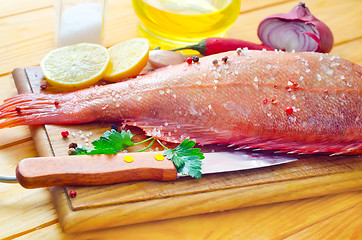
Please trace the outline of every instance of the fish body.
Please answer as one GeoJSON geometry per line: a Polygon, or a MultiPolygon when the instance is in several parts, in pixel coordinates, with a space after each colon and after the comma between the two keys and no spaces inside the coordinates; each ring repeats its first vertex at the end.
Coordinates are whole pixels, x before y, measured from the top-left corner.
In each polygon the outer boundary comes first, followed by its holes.
{"type": "Polygon", "coordinates": [[[130,80],[68,93],[54,94],[22,94],[6,100],[0,108],[0,118],[6,119],[0,123],[0,128],[22,125],[49,124],[72,124],[96,121],[120,122],[142,128],[146,134],[170,142],[180,142],[187,138],[191,139],[202,145],[211,144],[221,144],[234,145],[240,148],[255,148],[267,150],[279,150],[283,152],[310,153],[360,154],[362,150],[361,117],[361,99],[362,67],[337,56],[315,53],[292,53],[243,50],[241,53],[229,52],[202,58],[198,63],[189,64],[185,63],[160,69],[145,75],[130,80]]]}

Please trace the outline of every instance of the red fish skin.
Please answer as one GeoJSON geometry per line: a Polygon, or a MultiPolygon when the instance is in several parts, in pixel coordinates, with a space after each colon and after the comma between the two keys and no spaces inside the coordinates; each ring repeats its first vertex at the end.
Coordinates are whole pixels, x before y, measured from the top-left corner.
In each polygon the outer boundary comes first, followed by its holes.
{"type": "Polygon", "coordinates": [[[142,128],[148,135],[171,142],[180,142],[186,138],[190,138],[200,144],[232,144],[245,148],[278,149],[284,152],[309,153],[325,152],[339,154],[358,154],[362,153],[361,114],[361,94],[362,72],[361,66],[332,55],[313,53],[288,53],[244,50],[241,54],[229,52],[201,58],[199,63],[177,65],[164,68],[134,79],[114,84],[68,93],[49,95],[21,95],[7,101],[0,109],[2,113],[0,117],[6,119],[0,127],[13,126],[23,124],[70,124],[97,121],[122,122],[142,128]],[[22,109],[21,115],[15,111],[15,105],[22,109]],[[221,60],[224,56],[228,56],[226,63],[221,60]],[[54,100],[59,101],[59,106],[54,106],[54,100]],[[214,59],[218,59],[218,64],[213,64],[214,59]],[[288,112],[286,108],[293,108],[292,112],[288,112]]]}

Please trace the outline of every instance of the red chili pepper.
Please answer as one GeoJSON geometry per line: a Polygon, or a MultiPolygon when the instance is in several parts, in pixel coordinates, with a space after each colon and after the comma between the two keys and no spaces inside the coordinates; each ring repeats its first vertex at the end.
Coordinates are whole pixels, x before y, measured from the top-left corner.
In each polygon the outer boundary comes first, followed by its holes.
{"type": "Polygon", "coordinates": [[[190,45],[172,50],[175,51],[189,49],[195,50],[199,52],[201,54],[205,56],[219,53],[229,51],[237,50],[237,48],[243,48],[247,47],[250,50],[260,50],[265,49],[269,51],[274,51],[274,49],[269,47],[262,44],[258,44],[242,40],[237,39],[225,38],[209,38],[202,40],[198,43],[193,45],[190,45]]]}

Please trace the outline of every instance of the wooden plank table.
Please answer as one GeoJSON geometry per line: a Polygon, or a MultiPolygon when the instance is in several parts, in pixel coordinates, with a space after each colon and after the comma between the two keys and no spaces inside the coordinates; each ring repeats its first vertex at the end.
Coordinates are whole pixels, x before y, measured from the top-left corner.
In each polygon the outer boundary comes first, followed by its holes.
{"type": "MultiPolygon", "coordinates": [[[[154,222],[145,223],[86,233],[66,234],[61,231],[48,189],[25,190],[18,185],[0,184],[0,239],[153,239],[361,239],[362,231],[362,191],[347,192],[340,194],[239,209],[217,213],[199,215],[154,222]]],[[[34,1],[18,0],[8,1],[0,0],[0,83],[0,101],[17,94],[11,74],[13,68],[38,65],[44,55],[53,48],[53,0],[38,0],[34,1]]],[[[362,1],[356,0],[336,1],[309,0],[306,4],[318,18],[324,21],[331,29],[335,37],[335,46],[332,53],[348,59],[361,65],[362,61],[361,49],[362,39],[362,1]]],[[[242,1],[241,13],[229,33],[229,37],[238,38],[257,42],[256,29],[261,19],[270,14],[289,11],[298,2],[277,0],[268,1],[262,0],[242,1]]],[[[12,175],[17,163],[23,158],[37,156],[28,126],[0,130],[0,175],[12,175]]],[[[133,11],[130,1],[109,0],[108,16],[105,35],[105,46],[110,46],[133,37],[137,36],[137,18],[133,11]]]]}

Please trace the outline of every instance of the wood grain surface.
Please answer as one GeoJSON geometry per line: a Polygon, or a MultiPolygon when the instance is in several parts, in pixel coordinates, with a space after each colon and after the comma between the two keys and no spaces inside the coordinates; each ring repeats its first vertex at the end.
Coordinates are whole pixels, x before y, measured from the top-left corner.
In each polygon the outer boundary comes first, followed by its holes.
{"type": "MultiPolygon", "coordinates": [[[[56,213],[50,192],[46,189],[24,189],[18,185],[0,184],[0,239],[289,239],[361,239],[362,221],[360,217],[362,212],[362,198],[361,191],[352,192],[347,189],[338,194],[250,207],[246,207],[222,212],[203,214],[124,226],[105,230],[68,234],[62,232],[56,213]]],[[[0,83],[0,101],[17,94],[17,90],[11,74],[14,68],[38,65],[43,57],[53,48],[53,1],[45,0],[28,1],[24,0],[0,1],[0,83]]],[[[331,54],[336,54],[362,65],[362,2],[358,0],[337,1],[307,0],[306,4],[316,16],[330,26],[335,38],[335,44],[331,54]]],[[[23,126],[10,129],[0,129],[0,173],[6,175],[14,174],[16,165],[21,159],[40,155],[47,156],[54,154],[47,146],[36,149],[28,126],[23,126]]],[[[236,22],[230,30],[228,36],[258,42],[256,29],[261,19],[270,14],[288,11],[299,2],[290,0],[254,1],[242,1],[240,14],[236,22]]],[[[137,18],[132,8],[131,1],[109,0],[109,5],[105,36],[105,45],[110,46],[133,37],[137,36],[137,18]]],[[[46,141],[42,130],[34,134],[46,141]]],[[[193,204],[187,204],[186,208],[193,208],[193,204]]],[[[92,224],[92,220],[84,219],[88,224],[92,224]]],[[[96,198],[103,199],[101,192],[96,198]]],[[[98,189],[90,189],[94,194],[98,189]]],[[[54,126],[51,130],[60,131],[54,126]]],[[[100,224],[96,218],[93,223],[100,224]]],[[[344,178],[337,179],[344,183],[344,178]]],[[[314,191],[318,190],[317,182],[314,191]]],[[[138,211],[132,215],[143,213],[138,211]]],[[[103,131],[110,126],[104,126],[103,131]]],[[[63,193],[57,196],[67,196],[63,193]]]]}

